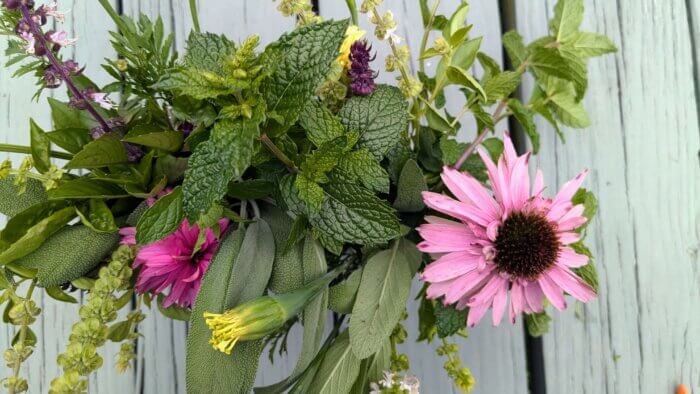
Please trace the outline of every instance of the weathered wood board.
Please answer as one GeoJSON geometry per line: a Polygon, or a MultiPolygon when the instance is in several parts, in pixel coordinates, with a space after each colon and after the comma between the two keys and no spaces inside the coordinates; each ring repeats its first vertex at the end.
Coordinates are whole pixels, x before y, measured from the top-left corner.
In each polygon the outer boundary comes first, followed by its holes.
{"type": "MultiPolygon", "coordinates": [[[[590,93],[586,103],[594,124],[586,131],[567,130],[567,144],[562,144],[543,123],[541,154],[533,161],[543,167],[552,190],[586,166],[592,170],[586,185],[600,198],[600,212],[588,234],[601,274],[601,297],[583,308],[573,308],[555,317],[554,331],[544,338],[548,393],[670,393],[677,382],[700,391],[700,274],[698,254],[700,223],[700,167],[698,161],[700,138],[698,93],[700,54],[700,3],[691,1],[586,0],[586,27],[610,35],[620,48],[619,54],[590,62],[590,93]]],[[[139,329],[145,338],[139,341],[137,367],[122,375],[113,368],[118,347],[108,344],[104,368],[90,380],[90,393],[184,393],[184,364],[186,325],[151,312],[139,329]]],[[[527,377],[522,325],[493,327],[485,323],[471,331],[469,339],[459,341],[462,358],[478,379],[477,393],[527,393],[527,377]]],[[[280,16],[271,0],[198,0],[203,30],[226,34],[238,41],[254,31],[266,44],[294,26],[294,20],[280,16]]],[[[60,371],[54,360],[63,349],[79,306],[59,303],[42,296],[36,299],[45,312],[33,328],[42,340],[22,372],[31,380],[31,393],[47,393],[50,382],[60,371]]],[[[74,51],[75,58],[88,66],[87,73],[99,83],[108,80],[97,64],[114,53],[107,44],[107,31],[114,26],[95,1],[64,0],[60,7],[71,10],[64,28],[81,39],[74,51]]],[[[33,90],[32,78],[12,79],[7,69],[0,69],[0,139],[7,143],[28,144],[28,115],[49,129],[51,120],[45,102],[29,103],[33,90]]],[[[167,28],[175,33],[175,46],[182,51],[191,23],[186,0],[114,0],[125,15],[162,15],[167,28]]],[[[419,376],[425,393],[457,393],[442,369],[443,360],[434,354],[434,346],[410,341],[401,349],[411,357],[411,372],[419,376]]],[[[473,0],[469,20],[477,25],[473,35],[485,35],[483,50],[502,62],[499,6],[496,0],[473,0]]],[[[545,34],[554,0],[539,2],[516,1],[517,28],[529,40],[545,34]]],[[[417,52],[422,29],[417,2],[410,0],[387,0],[384,7],[392,10],[400,26],[396,33],[405,38],[414,56],[417,52]]],[[[257,384],[273,384],[290,373],[300,345],[298,330],[290,335],[289,353],[272,366],[264,352],[257,384]]],[[[347,17],[343,0],[320,0],[320,12],[326,18],[347,17]]],[[[6,348],[13,337],[12,327],[0,328],[0,348],[6,348]]],[[[416,303],[407,324],[410,338],[415,338],[417,330],[416,303]]],[[[473,122],[465,121],[462,139],[474,134],[473,122]]],[[[457,94],[449,96],[449,108],[460,108],[457,94]]],[[[383,43],[373,45],[380,57],[388,52],[383,43]]],[[[441,8],[447,10],[459,0],[444,0],[441,8]]],[[[391,81],[393,76],[381,71],[380,81],[391,81]]],[[[373,35],[364,16],[361,25],[373,35]]],[[[18,163],[21,155],[10,155],[18,163]]]]}

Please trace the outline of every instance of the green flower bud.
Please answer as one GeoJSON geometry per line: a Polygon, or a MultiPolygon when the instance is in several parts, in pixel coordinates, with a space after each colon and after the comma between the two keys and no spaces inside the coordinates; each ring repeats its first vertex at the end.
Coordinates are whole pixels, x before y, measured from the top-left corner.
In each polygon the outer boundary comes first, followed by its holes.
{"type": "Polygon", "coordinates": [[[9,392],[13,392],[17,393],[24,392],[28,390],[28,384],[25,378],[18,377],[12,376],[2,380],[2,384],[4,388],[6,388],[9,392]]]}
{"type": "Polygon", "coordinates": [[[87,379],[82,378],[77,372],[71,371],[58,378],[52,380],[51,385],[49,390],[49,394],[81,394],[87,392],[88,384],[87,379]]]}

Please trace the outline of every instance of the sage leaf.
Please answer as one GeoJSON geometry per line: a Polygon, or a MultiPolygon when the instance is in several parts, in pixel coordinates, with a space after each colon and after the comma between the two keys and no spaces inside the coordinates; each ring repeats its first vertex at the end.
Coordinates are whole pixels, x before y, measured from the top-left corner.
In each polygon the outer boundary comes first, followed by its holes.
{"type": "Polygon", "coordinates": [[[422,171],[420,167],[413,159],[407,161],[400,175],[397,187],[397,196],[393,205],[399,212],[421,212],[425,207],[422,196],[422,192],[427,191],[428,187],[422,171]]]}
{"type": "Polygon", "coordinates": [[[346,330],[336,338],[331,346],[326,353],[309,389],[308,392],[320,394],[327,394],[344,393],[349,392],[359,373],[360,361],[353,353],[350,342],[348,331],[346,330]]]}

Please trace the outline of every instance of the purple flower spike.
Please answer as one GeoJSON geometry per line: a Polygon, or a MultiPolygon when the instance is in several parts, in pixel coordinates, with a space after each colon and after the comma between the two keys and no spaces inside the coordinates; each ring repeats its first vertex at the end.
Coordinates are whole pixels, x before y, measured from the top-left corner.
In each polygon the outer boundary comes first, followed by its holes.
{"type": "Polygon", "coordinates": [[[351,80],[350,87],[353,94],[363,96],[369,95],[377,88],[374,80],[378,74],[370,68],[369,63],[375,59],[371,54],[371,48],[366,41],[356,41],[351,45],[350,54],[351,66],[347,73],[351,80]]]}

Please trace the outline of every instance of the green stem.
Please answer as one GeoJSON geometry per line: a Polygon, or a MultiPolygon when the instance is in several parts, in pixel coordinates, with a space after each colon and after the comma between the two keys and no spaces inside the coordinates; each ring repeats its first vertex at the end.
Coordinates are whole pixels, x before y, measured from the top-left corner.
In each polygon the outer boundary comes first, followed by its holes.
{"type": "MultiPolygon", "coordinates": [[[[28,325],[23,324],[20,328],[20,332],[18,342],[23,347],[26,340],[28,325]]],[[[31,300],[33,292],[35,288],[37,281],[35,278],[31,283],[27,292],[25,299],[27,300],[31,300]]],[[[15,378],[19,378],[21,368],[21,364],[19,361],[14,367],[13,374],[15,378]]],[[[9,393],[15,394],[14,387],[10,387],[9,393]]]]}
{"type": "Polygon", "coordinates": [[[286,166],[291,173],[298,173],[299,171],[294,162],[285,155],[274,143],[265,133],[260,136],[260,140],[271,153],[286,166]]]}
{"type": "MultiPolygon", "coordinates": [[[[11,144],[4,144],[0,143],[0,152],[20,153],[25,154],[31,154],[32,152],[31,147],[11,144]]],[[[62,152],[54,151],[50,151],[49,154],[51,157],[60,159],[71,160],[74,156],[71,154],[62,152]]]]}
{"type": "Polygon", "coordinates": [[[434,23],[435,16],[437,8],[440,4],[440,0],[436,0],[431,10],[429,21],[424,30],[423,36],[422,36],[420,49],[419,54],[419,68],[421,72],[425,72],[425,60],[422,58],[427,46],[427,42],[434,23]]]}
{"type": "Polygon", "coordinates": [[[359,23],[358,13],[357,9],[356,2],[355,0],[346,0],[346,3],[348,8],[351,15],[352,22],[354,25],[358,25],[359,23]]]}
{"type": "Polygon", "coordinates": [[[189,0],[189,5],[192,19],[193,25],[195,32],[199,33],[200,31],[200,26],[197,8],[196,1],[197,0],[189,0]]]}

